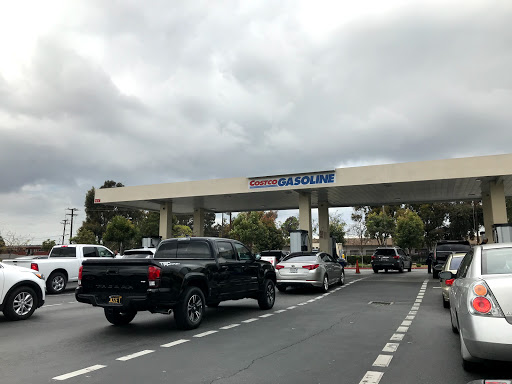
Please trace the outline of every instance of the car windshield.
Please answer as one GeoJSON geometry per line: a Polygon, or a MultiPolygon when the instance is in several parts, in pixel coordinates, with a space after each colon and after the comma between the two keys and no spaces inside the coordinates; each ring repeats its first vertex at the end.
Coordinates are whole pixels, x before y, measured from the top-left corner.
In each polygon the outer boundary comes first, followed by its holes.
{"type": "Polygon", "coordinates": [[[374,254],[374,255],[379,256],[395,256],[396,254],[394,249],[377,249],[374,254]]]}
{"type": "Polygon", "coordinates": [[[303,262],[312,262],[317,260],[317,256],[315,255],[289,255],[282,261],[287,262],[298,262],[296,263],[303,262]]]}
{"type": "Polygon", "coordinates": [[[508,248],[503,248],[483,250],[482,253],[482,274],[512,274],[512,247],[508,248]]]}
{"type": "Polygon", "coordinates": [[[441,251],[446,252],[466,252],[470,251],[471,247],[469,244],[454,243],[452,244],[438,244],[436,247],[436,251],[439,252],[441,251]]]}
{"type": "Polygon", "coordinates": [[[463,257],[455,257],[457,258],[452,258],[451,262],[450,260],[450,265],[449,269],[452,270],[457,270],[463,259],[463,257]]]}
{"type": "Polygon", "coordinates": [[[274,256],[278,257],[281,256],[282,253],[279,251],[263,251],[259,254],[262,256],[274,256]]]}

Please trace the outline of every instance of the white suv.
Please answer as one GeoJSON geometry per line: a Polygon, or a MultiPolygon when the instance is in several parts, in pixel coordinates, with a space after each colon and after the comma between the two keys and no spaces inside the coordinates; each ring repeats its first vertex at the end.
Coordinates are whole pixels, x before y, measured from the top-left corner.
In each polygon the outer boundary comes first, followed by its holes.
{"type": "Polygon", "coordinates": [[[0,310],[2,310],[6,318],[10,320],[24,320],[30,317],[36,309],[42,306],[45,300],[45,283],[44,276],[40,273],[31,269],[0,263],[0,310]]]}

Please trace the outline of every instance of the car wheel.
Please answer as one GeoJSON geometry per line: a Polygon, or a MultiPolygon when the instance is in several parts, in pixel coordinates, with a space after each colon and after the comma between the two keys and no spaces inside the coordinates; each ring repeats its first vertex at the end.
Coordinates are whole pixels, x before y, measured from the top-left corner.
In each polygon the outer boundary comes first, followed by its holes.
{"type": "Polygon", "coordinates": [[[401,264],[398,270],[400,272],[398,273],[403,273],[404,271],[404,266],[405,265],[401,264]]]}
{"type": "Polygon", "coordinates": [[[439,271],[438,273],[435,269],[432,274],[434,276],[431,276],[435,279],[438,279],[439,277],[439,271]]]}
{"type": "Polygon", "coordinates": [[[202,321],[205,309],[205,301],[203,292],[197,287],[192,286],[186,288],[182,300],[180,301],[175,309],[174,317],[178,328],[186,330],[194,329],[198,327],[202,321]]]}
{"type": "Polygon", "coordinates": [[[124,325],[128,324],[133,320],[137,313],[137,311],[133,310],[127,310],[125,311],[120,309],[114,308],[104,308],[104,313],[107,320],[114,325],[124,325]]]}
{"type": "Polygon", "coordinates": [[[445,300],[444,296],[442,296],[443,306],[445,308],[450,308],[450,302],[447,300],[445,300]]]}
{"type": "Polygon", "coordinates": [[[207,303],[207,306],[212,308],[216,308],[220,305],[220,301],[217,301],[213,302],[207,303]]]}
{"type": "Polygon", "coordinates": [[[380,271],[376,268],[373,268],[374,273],[378,273],[380,271]]]}
{"type": "Polygon", "coordinates": [[[275,285],[273,281],[269,279],[267,279],[264,281],[262,293],[261,291],[258,298],[258,303],[260,308],[265,310],[270,309],[274,306],[275,300],[275,285]]]}
{"type": "Polygon", "coordinates": [[[327,292],[329,288],[329,284],[328,277],[327,275],[324,275],[323,283],[321,289],[321,291],[325,293],[326,292],[327,292]]]}
{"type": "Polygon", "coordinates": [[[281,292],[286,292],[287,286],[283,285],[277,285],[277,289],[281,292]]]}
{"type": "Polygon", "coordinates": [[[412,261],[409,265],[408,272],[411,272],[412,270],[412,261]]]}
{"type": "Polygon", "coordinates": [[[57,294],[63,292],[66,287],[67,283],[67,279],[64,273],[60,272],[53,272],[49,277],[46,283],[46,287],[48,292],[52,294],[57,294]]]}
{"type": "Polygon", "coordinates": [[[28,319],[32,315],[36,308],[38,303],[37,295],[32,288],[20,286],[11,292],[5,301],[5,305],[3,311],[4,314],[7,319],[15,321],[28,319]]]}
{"type": "Polygon", "coordinates": [[[343,284],[344,286],[345,276],[344,268],[341,272],[340,278],[338,282],[338,285],[342,286],[343,284]]]}
{"type": "Polygon", "coordinates": [[[384,273],[388,273],[388,269],[383,270],[386,272],[384,273]]]}

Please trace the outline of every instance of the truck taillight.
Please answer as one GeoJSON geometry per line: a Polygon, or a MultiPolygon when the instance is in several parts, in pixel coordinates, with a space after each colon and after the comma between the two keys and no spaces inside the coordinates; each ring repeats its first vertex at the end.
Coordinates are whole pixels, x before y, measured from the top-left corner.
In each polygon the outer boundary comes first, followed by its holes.
{"type": "Polygon", "coordinates": [[[393,256],[394,259],[398,259],[401,257],[397,256],[393,256]]]}
{"type": "Polygon", "coordinates": [[[80,266],[78,274],[78,286],[81,286],[82,278],[83,270],[83,266],[80,266]]]}
{"type": "Polygon", "coordinates": [[[161,268],[154,266],[149,266],[148,269],[148,277],[149,287],[153,288],[157,288],[160,284],[160,282],[161,268]]]}
{"type": "Polygon", "coordinates": [[[30,267],[32,270],[39,271],[38,264],[36,263],[31,263],[31,266],[30,267]]]}

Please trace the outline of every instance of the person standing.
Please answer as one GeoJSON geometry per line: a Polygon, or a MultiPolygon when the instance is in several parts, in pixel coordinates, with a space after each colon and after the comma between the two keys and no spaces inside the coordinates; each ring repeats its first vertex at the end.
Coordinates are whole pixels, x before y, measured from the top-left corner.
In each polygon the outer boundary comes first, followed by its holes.
{"type": "Polygon", "coordinates": [[[432,273],[431,268],[432,268],[433,254],[432,252],[429,252],[428,257],[427,256],[426,262],[428,269],[428,274],[432,273]]]}

